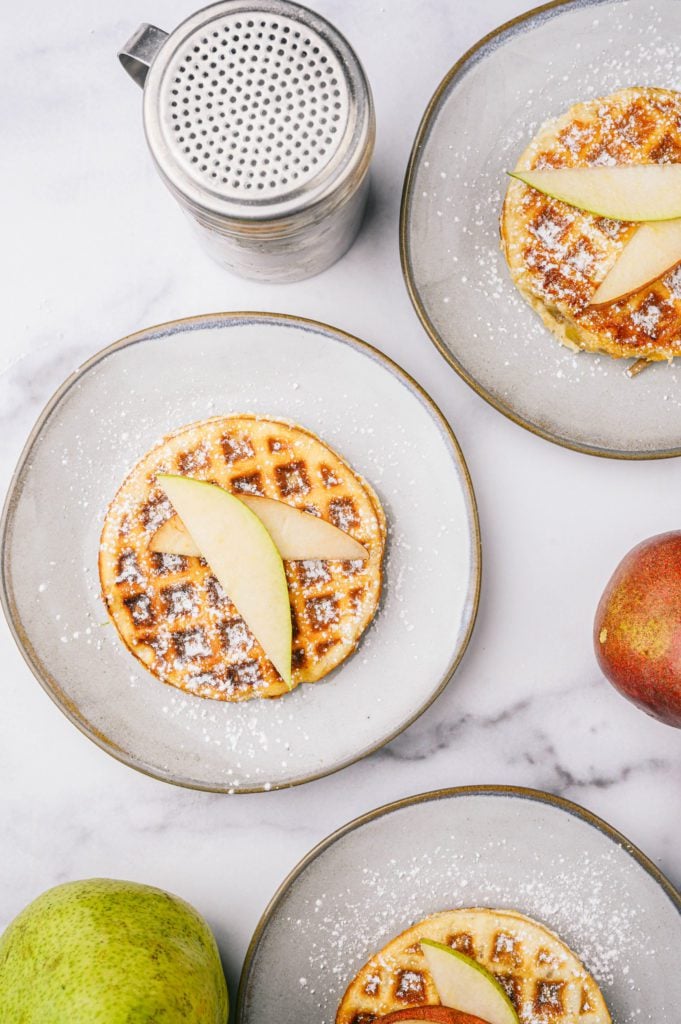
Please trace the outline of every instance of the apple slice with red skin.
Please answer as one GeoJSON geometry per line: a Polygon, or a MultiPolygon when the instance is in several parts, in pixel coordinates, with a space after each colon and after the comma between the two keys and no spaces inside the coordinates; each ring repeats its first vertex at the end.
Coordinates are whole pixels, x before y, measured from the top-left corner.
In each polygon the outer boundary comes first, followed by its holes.
{"type": "Polygon", "coordinates": [[[451,1008],[438,1005],[423,1005],[400,1010],[376,1019],[376,1024],[418,1024],[418,1022],[430,1022],[430,1024],[488,1024],[480,1018],[451,1008]]]}

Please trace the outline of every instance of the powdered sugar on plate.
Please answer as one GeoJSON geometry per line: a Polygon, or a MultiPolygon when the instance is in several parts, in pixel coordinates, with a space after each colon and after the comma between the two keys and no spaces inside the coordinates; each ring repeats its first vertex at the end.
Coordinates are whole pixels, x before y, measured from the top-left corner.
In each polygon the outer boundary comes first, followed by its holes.
{"type": "MultiPolygon", "coordinates": [[[[579,447],[630,454],[677,450],[681,434],[681,400],[678,365],[656,364],[632,380],[624,373],[630,361],[571,351],[558,343],[515,289],[499,247],[499,216],[507,182],[506,174],[543,123],[565,112],[572,104],[638,84],[678,90],[681,84],[681,12],[673,0],[653,4],[639,0],[625,0],[553,9],[513,28],[505,35],[490,42],[448,86],[434,109],[414,170],[407,220],[407,243],[413,283],[426,314],[453,359],[484,393],[508,413],[554,439],[579,447]]],[[[653,306],[643,311],[641,329],[654,335],[658,313],[653,306]]]]}
{"type": "Polygon", "coordinates": [[[604,832],[558,807],[512,794],[457,794],[406,806],[370,821],[338,838],[308,865],[276,904],[248,972],[246,1024],[263,1019],[276,984],[284,1018],[294,1010],[300,1024],[332,1024],[342,994],[361,966],[395,936],[432,913],[455,908],[486,907],[520,911],[550,928],[576,953],[601,987],[615,1024],[676,1024],[681,978],[671,975],[681,937],[681,918],[668,896],[626,850],[604,832]],[[281,970],[271,967],[274,949],[284,950],[281,970]],[[286,948],[286,937],[295,935],[295,949],[286,948]]]}
{"type": "MultiPolygon", "coordinates": [[[[438,692],[467,636],[474,606],[477,559],[473,510],[465,474],[446,430],[428,403],[374,353],[344,341],[333,330],[264,316],[206,319],[149,331],[146,338],[107,354],[71,386],[42,427],[21,476],[9,532],[10,583],[23,634],[29,636],[36,661],[86,729],[120,757],[161,777],[228,791],[274,788],[320,775],[358,758],[401,729],[438,692]],[[187,423],[237,411],[289,419],[313,430],[375,487],[388,518],[384,598],[356,653],[320,684],[302,686],[279,699],[229,706],[174,690],[143,670],[126,650],[105,614],[96,566],[104,510],[132,465],[167,433],[187,423]]],[[[322,603],[318,612],[323,618],[332,611],[322,603]]],[[[135,573],[132,563],[121,570],[135,573]]]]}

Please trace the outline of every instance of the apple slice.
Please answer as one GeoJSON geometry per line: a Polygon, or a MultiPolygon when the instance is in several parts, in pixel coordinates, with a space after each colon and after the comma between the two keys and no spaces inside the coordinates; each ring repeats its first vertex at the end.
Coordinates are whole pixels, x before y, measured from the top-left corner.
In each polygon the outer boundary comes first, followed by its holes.
{"type": "Polygon", "coordinates": [[[420,1022],[431,1022],[431,1024],[490,1024],[478,1017],[447,1007],[439,1005],[423,1005],[400,1010],[377,1019],[377,1024],[420,1024],[420,1022]]]}
{"type": "Polygon", "coordinates": [[[188,532],[179,516],[175,514],[160,527],[153,535],[149,543],[149,550],[157,553],[195,557],[200,555],[199,549],[188,532]]]}
{"type": "Polygon", "coordinates": [[[642,165],[598,166],[574,168],[550,168],[509,172],[511,176],[547,195],[590,213],[606,218],[630,222],[665,221],[681,217],[681,164],[650,164],[642,165]]]}
{"type": "Polygon", "coordinates": [[[443,1005],[455,1008],[466,1013],[477,1014],[490,1024],[520,1024],[517,1012],[503,988],[490,972],[471,958],[448,946],[425,938],[421,944],[437,993],[443,1005]]]}
{"type": "Polygon", "coordinates": [[[283,562],[275,544],[261,520],[240,500],[217,485],[182,476],[158,475],[157,480],[185,525],[197,549],[206,560],[221,585],[272,663],[287,685],[291,688],[291,655],[292,627],[288,588],[283,562]]]}
{"type": "MultiPolygon", "coordinates": [[[[270,534],[284,560],[367,560],[368,552],[358,541],[332,524],[310,513],[277,500],[266,497],[240,494],[236,497],[258,516],[270,534]]],[[[161,553],[191,556],[200,553],[179,517],[175,516],[163,524],[150,540],[150,550],[161,553]]]]}
{"type": "Polygon", "coordinates": [[[590,303],[592,307],[602,306],[627,297],[657,280],[681,262],[681,218],[657,223],[642,224],[636,231],[609,272],[599,286],[590,303]]]}

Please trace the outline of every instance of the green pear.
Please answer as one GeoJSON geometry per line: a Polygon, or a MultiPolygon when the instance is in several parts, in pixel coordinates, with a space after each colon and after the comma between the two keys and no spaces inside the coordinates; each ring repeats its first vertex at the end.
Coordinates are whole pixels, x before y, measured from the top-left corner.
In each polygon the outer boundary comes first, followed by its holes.
{"type": "Polygon", "coordinates": [[[228,1016],[228,993],[216,942],[206,922],[188,903],[164,891],[137,883],[104,879],[92,879],[63,884],[44,893],[22,911],[0,937],[0,1020],[5,1024],[226,1024],[228,1016]]]}

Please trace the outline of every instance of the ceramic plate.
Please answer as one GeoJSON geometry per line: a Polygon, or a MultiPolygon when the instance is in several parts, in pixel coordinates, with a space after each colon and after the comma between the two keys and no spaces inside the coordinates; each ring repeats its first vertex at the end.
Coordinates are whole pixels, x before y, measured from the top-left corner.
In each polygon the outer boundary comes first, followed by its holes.
{"type": "Polygon", "coordinates": [[[401,243],[404,274],[415,306],[434,343],[458,373],[491,404],[524,427],[554,442],[590,453],[628,458],[660,457],[681,454],[681,372],[676,364],[656,364],[632,380],[624,374],[630,362],[586,353],[575,354],[558,343],[516,291],[499,248],[499,215],[506,184],[505,171],[511,168],[542,122],[564,112],[571,104],[636,84],[681,89],[681,4],[676,0],[570,0],[533,11],[487,36],[451,69],[431,101],[419,130],[408,169],[403,197],[401,243]]]}
{"type": "Polygon", "coordinates": [[[681,973],[678,969],[678,951],[681,945],[681,897],[645,856],[598,818],[574,804],[537,791],[498,787],[472,787],[432,793],[389,805],[349,824],[315,848],[284,882],[265,913],[246,957],[239,993],[236,1024],[261,1024],[265,1021],[295,1021],[299,1024],[333,1024],[339,1001],[358,969],[393,936],[433,912],[457,907],[486,906],[520,910],[553,928],[578,954],[600,983],[615,1024],[677,1024],[681,1002],[681,973]]]}
{"type": "Polygon", "coordinates": [[[161,325],[124,339],[99,353],[64,384],[42,415],[25,448],[7,499],[3,535],[4,607],[16,638],[34,674],[72,721],[110,753],[130,765],[172,783],[221,791],[251,791],[292,785],[332,772],[375,750],[407,726],[443,689],[466,646],[476,612],[480,573],[480,550],[475,502],[464,460],[448,424],[418,385],[376,349],[321,324],[267,314],[221,314],[161,325]],[[98,542],[104,511],[130,467],[167,432],[192,421],[237,410],[289,418],[319,434],[373,484],[385,507],[389,528],[384,599],[357,652],[325,682],[300,688],[280,699],[233,705],[190,696],[156,680],[128,653],[108,619],[100,596],[97,566],[98,542]]]}

